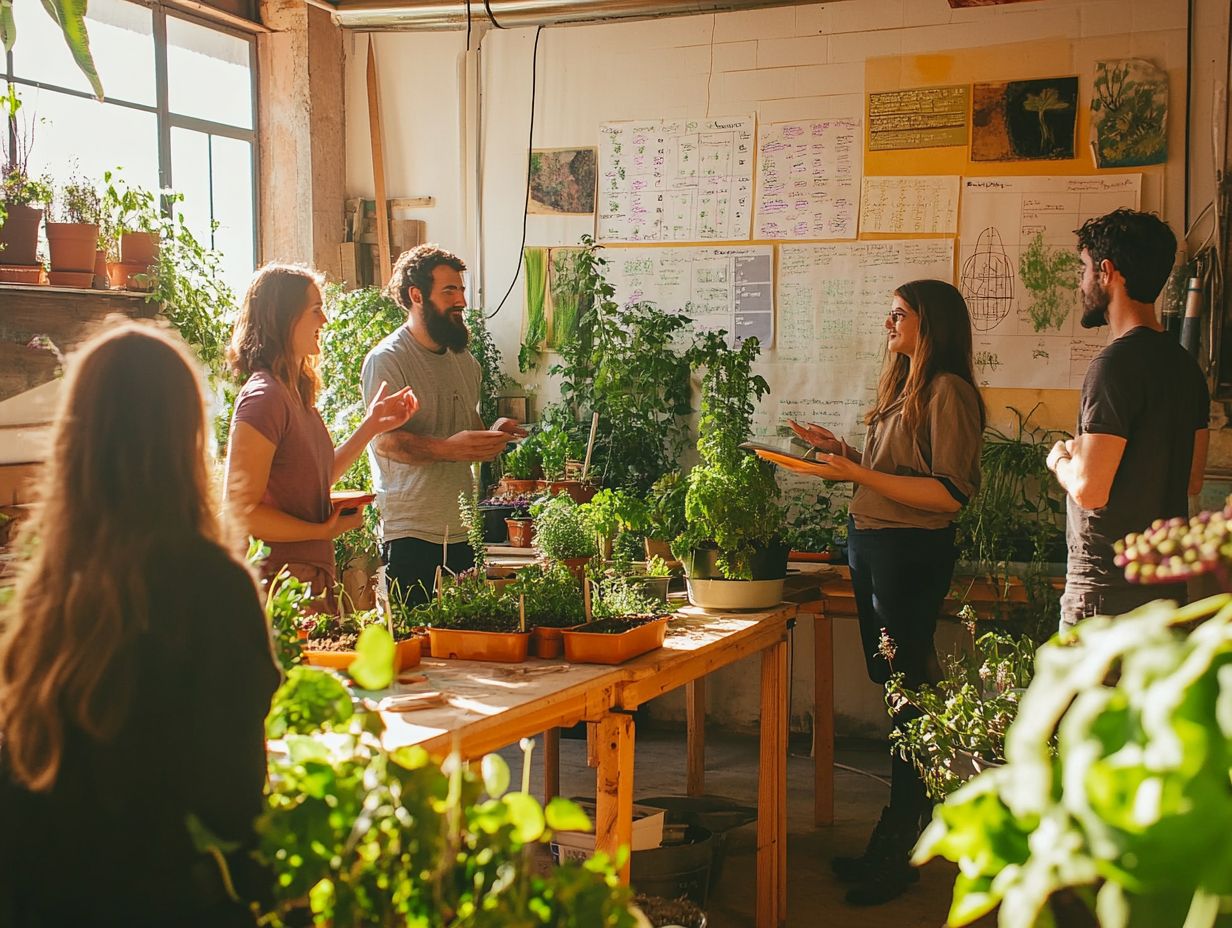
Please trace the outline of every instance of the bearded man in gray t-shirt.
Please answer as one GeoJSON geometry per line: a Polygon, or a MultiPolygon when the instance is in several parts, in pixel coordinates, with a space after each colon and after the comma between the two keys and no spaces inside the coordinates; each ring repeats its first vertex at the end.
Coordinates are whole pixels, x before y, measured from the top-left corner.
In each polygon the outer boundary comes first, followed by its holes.
{"type": "Polygon", "coordinates": [[[486,429],[478,413],[482,369],[467,349],[470,334],[461,316],[466,307],[463,261],[433,244],[424,244],[400,255],[393,270],[386,293],[408,313],[407,323],[378,343],[365,358],[361,373],[366,404],[385,382],[388,393],[409,385],[419,400],[419,413],[403,427],[381,435],[368,446],[378,510],[381,514],[381,552],[389,591],[412,603],[425,602],[434,591],[435,569],[443,564],[456,573],[474,566],[459,513],[458,496],[473,491],[471,463],[496,459],[508,442],[526,434],[515,420],[501,417],[486,429]]]}

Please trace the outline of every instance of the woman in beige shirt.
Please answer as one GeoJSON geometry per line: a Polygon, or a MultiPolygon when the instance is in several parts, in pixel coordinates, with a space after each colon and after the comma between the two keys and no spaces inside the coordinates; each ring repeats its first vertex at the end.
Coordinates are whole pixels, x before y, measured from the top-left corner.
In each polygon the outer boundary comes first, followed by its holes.
{"type": "MultiPolygon", "coordinates": [[[[928,683],[936,621],[952,578],[955,555],[953,522],[959,510],[978,491],[980,455],[985,409],[973,376],[971,322],[964,299],[952,285],[935,279],[902,284],[895,292],[886,323],[888,352],[873,409],[867,415],[867,446],[860,453],[822,427],[793,425],[798,435],[820,451],[816,463],[790,464],[795,471],[856,485],[850,509],[848,553],[868,674],[875,683],[884,683],[892,672],[881,636],[891,639],[893,672],[903,672],[908,687],[928,683]]],[[[856,884],[846,898],[854,904],[876,904],[900,895],[919,876],[907,859],[930,807],[922,782],[913,765],[894,754],[890,798],[863,856],[834,858],[833,867],[842,880],[856,884]]],[[[895,713],[894,724],[899,728],[918,713],[910,706],[895,713]]]]}

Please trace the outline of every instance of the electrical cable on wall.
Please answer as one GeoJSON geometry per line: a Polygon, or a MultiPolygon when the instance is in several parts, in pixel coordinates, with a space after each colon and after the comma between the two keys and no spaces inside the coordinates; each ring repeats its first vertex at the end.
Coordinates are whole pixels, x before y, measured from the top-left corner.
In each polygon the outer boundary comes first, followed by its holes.
{"type": "Polygon", "coordinates": [[[490,4],[490,0],[484,0],[484,6],[488,17],[494,27],[498,29],[504,29],[505,27],[500,24],[496,19],[492,11],[490,4]]]}
{"type": "Polygon", "coordinates": [[[471,49],[472,18],[470,0],[464,0],[466,15],[466,50],[468,53],[471,49]]]}
{"type": "MultiPolygon", "coordinates": [[[[521,239],[518,249],[518,260],[509,287],[497,306],[486,318],[491,319],[502,309],[515,286],[521,272],[527,232],[527,220],[529,209],[529,202],[536,98],[537,94],[537,57],[540,37],[543,25],[536,27],[532,57],[532,80],[527,155],[526,180],[526,190],[523,199],[523,214],[521,239]]],[[[488,0],[484,0],[487,7],[488,0]]]]}

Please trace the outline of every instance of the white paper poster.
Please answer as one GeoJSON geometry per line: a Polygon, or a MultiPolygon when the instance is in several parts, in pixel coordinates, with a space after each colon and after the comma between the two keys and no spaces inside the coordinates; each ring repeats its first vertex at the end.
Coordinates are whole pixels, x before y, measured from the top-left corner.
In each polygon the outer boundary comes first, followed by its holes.
{"type": "Polygon", "coordinates": [[[763,125],[759,128],[755,228],[755,239],[852,239],[856,237],[863,141],[860,118],[819,118],[763,125]]]}
{"type": "Polygon", "coordinates": [[[953,279],[953,242],[947,238],[780,246],[776,296],[778,326],[771,399],[777,399],[777,409],[766,426],[769,434],[779,429],[787,418],[818,423],[852,440],[863,433],[862,416],[872,407],[886,345],[885,322],[896,286],[919,278],[953,279]]]}
{"type": "Polygon", "coordinates": [[[664,311],[683,313],[693,321],[692,330],[698,332],[724,330],[728,333],[728,343],[733,345],[755,335],[765,350],[774,342],[773,259],[771,246],[734,246],[729,247],[655,248],[615,249],[606,252],[605,276],[615,290],[615,299],[621,305],[639,302],[651,302],[664,311]]]}
{"type": "Polygon", "coordinates": [[[1100,176],[965,178],[960,234],[959,286],[971,311],[975,335],[976,376],[981,385],[999,387],[1080,388],[1089,362],[1108,341],[1108,328],[1089,330],[1081,328],[1080,264],[1074,233],[1085,221],[1122,207],[1139,208],[1142,176],[1138,173],[1100,176]]]}
{"type": "Polygon", "coordinates": [[[599,176],[596,238],[606,242],[748,240],[752,213],[754,116],[738,116],[708,119],[652,119],[600,125],[599,176]]]}
{"type": "Polygon", "coordinates": [[[957,234],[960,177],[956,176],[864,176],[862,186],[860,220],[860,233],[916,234],[920,233],[957,234]]]}

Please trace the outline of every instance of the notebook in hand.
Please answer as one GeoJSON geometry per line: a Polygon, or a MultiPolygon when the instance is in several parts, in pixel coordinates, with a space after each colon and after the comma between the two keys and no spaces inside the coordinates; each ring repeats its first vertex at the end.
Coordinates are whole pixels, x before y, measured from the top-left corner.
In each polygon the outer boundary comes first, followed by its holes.
{"type": "Polygon", "coordinates": [[[753,441],[746,441],[739,445],[740,449],[749,451],[764,459],[777,463],[787,460],[791,460],[816,463],[815,455],[817,450],[811,447],[801,453],[795,449],[787,450],[780,447],[753,441]]]}

